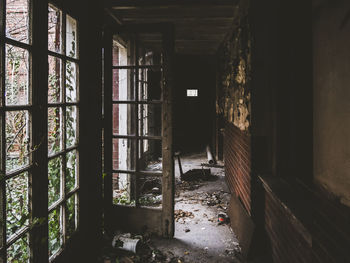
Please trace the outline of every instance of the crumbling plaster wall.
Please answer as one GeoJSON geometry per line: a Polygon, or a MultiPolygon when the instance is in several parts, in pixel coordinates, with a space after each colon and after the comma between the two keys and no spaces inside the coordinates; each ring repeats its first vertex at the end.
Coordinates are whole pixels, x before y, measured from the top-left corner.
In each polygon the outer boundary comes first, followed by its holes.
{"type": "Polygon", "coordinates": [[[218,115],[223,115],[226,121],[232,123],[241,130],[248,132],[251,123],[250,119],[251,107],[250,99],[251,100],[250,86],[251,74],[251,38],[249,25],[246,11],[239,9],[240,14],[232,31],[226,38],[221,47],[218,56],[219,60],[218,67],[218,93],[216,107],[216,111],[218,115]]]}
{"type": "Polygon", "coordinates": [[[350,91],[350,22],[349,18],[350,10],[350,2],[346,1],[313,1],[319,3],[314,5],[313,40],[313,48],[314,52],[313,56],[314,74],[314,178],[316,183],[320,184],[330,192],[334,194],[342,203],[350,207],[350,91]]]}

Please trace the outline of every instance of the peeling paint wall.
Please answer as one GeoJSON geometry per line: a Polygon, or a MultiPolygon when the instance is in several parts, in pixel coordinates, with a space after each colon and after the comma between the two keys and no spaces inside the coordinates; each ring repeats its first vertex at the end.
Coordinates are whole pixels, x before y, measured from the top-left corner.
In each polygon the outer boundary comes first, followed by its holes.
{"type": "Polygon", "coordinates": [[[251,38],[247,14],[242,11],[241,17],[237,22],[232,31],[227,37],[219,51],[218,55],[219,59],[218,94],[216,106],[217,113],[218,115],[222,114],[227,122],[232,123],[242,131],[248,131],[251,123],[250,119],[251,107],[250,99],[251,99],[250,89],[251,71],[251,38]]]}

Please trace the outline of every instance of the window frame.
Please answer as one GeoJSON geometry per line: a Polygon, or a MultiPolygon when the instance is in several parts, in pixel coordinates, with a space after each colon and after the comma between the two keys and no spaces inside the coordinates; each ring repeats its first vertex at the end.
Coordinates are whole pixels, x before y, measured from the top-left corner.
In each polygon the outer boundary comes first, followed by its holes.
{"type": "MultiPolygon", "coordinates": [[[[28,27],[28,43],[21,42],[6,36],[6,0],[1,0],[0,11],[0,93],[0,174],[0,220],[6,221],[6,181],[19,175],[24,172],[28,172],[28,202],[29,224],[20,231],[18,235],[10,238],[6,237],[6,222],[0,226],[0,262],[7,262],[7,249],[16,241],[27,235],[28,245],[28,262],[50,262],[55,260],[68,245],[73,237],[79,232],[80,218],[79,200],[80,196],[79,151],[80,147],[79,140],[79,113],[80,109],[79,92],[79,68],[80,64],[79,51],[79,18],[68,10],[57,4],[55,0],[49,1],[42,1],[28,0],[28,27]],[[64,155],[75,150],[77,154],[76,163],[75,188],[67,194],[65,187],[63,197],[49,208],[48,203],[48,163],[54,156],[48,156],[48,107],[76,107],[77,111],[75,145],[71,147],[66,147],[66,133],[63,129],[63,148],[56,156],[63,156],[63,167],[61,177],[65,177],[66,172],[64,155]],[[29,124],[29,164],[19,169],[6,174],[6,112],[24,110],[28,112],[29,124]],[[5,49],[7,44],[24,49],[28,51],[28,103],[24,105],[6,105],[5,89],[6,55],[5,49]],[[48,8],[50,4],[62,10],[62,24],[66,24],[66,18],[67,14],[77,22],[76,43],[77,58],[72,58],[63,53],[59,54],[48,50],[48,8]],[[55,105],[48,103],[48,56],[58,57],[63,61],[61,70],[63,75],[61,87],[65,100],[66,62],[70,61],[76,64],[76,101],[72,102],[63,101],[55,105]],[[48,218],[49,212],[58,207],[63,211],[63,243],[61,249],[49,258],[49,247],[48,218]],[[68,240],[66,231],[67,225],[66,204],[71,196],[75,196],[75,230],[68,240]]],[[[66,46],[65,39],[66,35],[65,28],[62,28],[62,45],[66,46]]],[[[63,116],[66,124],[66,112],[63,116]]]]}
{"type": "Polygon", "coordinates": [[[62,45],[59,53],[48,49],[47,50],[48,58],[51,57],[61,60],[61,82],[60,89],[62,89],[61,94],[61,102],[47,103],[47,110],[50,108],[59,108],[62,112],[62,122],[63,124],[61,129],[62,137],[62,149],[58,152],[47,156],[47,161],[53,160],[56,158],[61,158],[62,162],[60,177],[61,187],[60,191],[61,193],[60,198],[49,207],[47,211],[48,215],[55,210],[59,209],[62,222],[62,241],[61,248],[48,258],[50,262],[54,261],[62,252],[69,242],[68,238],[67,227],[68,216],[67,214],[66,207],[67,201],[75,196],[75,200],[76,204],[75,209],[75,214],[76,228],[73,235],[79,231],[79,218],[80,180],[79,157],[79,119],[80,105],[79,82],[79,69],[80,65],[79,52],[79,47],[80,43],[79,38],[79,23],[78,19],[62,6],[55,5],[57,4],[49,0],[48,7],[50,6],[61,11],[61,24],[62,28],[61,33],[61,41],[62,45]],[[76,101],[72,102],[66,102],[66,83],[67,77],[66,72],[67,62],[74,63],[76,66],[76,101]],[[66,33],[67,35],[67,15],[76,21],[76,57],[72,57],[66,54],[67,50],[66,33]],[[77,117],[76,124],[75,145],[67,147],[66,140],[67,142],[67,125],[67,107],[76,107],[76,113],[77,117]],[[67,158],[67,154],[76,151],[76,181],[74,189],[68,192],[66,186],[67,166],[66,168],[67,158]]]}
{"type": "MultiPolygon", "coordinates": [[[[7,252],[10,246],[21,239],[26,236],[28,244],[28,249],[30,252],[30,240],[31,228],[33,224],[32,205],[32,196],[33,191],[32,184],[35,160],[33,152],[34,142],[33,135],[35,131],[32,118],[35,106],[32,97],[33,78],[32,74],[33,70],[33,51],[34,47],[33,42],[33,21],[32,17],[33,9],[33,1],[28,1],[28,16],[29,20],[28,25],[28,42],[23,42],[6,36],[6,0],[0,0],[3,2],[0,8],[1,15],[0,28],[0,89],[0,124],[1,130],[0,147],[1,151],[0,156],[0,217],[3,223],[0,229],[0,260],[7,263],[7,252]],[[6,134],[6,113],[16,111],[26,111],[28,114],[28,121],[26,125],[30,140],[28,144],[28,164],[7,173],[6,168],[7,153],[6,134]],[[28,65],[27,75],[28,88],[27,92],[28,99],[26,104],[22,105],[6,105],[6,91],[6,45],[22,49],[28,54],[28,65]],[[28,207],[28,225],[23,224],[20,229],[7,238],[7,202],[6,185],[7,181],[20,176],[26,172],[28,185],[27,191],[28,207]]],[[[28,257],[30,258],[31,251],[28,257]]]]}

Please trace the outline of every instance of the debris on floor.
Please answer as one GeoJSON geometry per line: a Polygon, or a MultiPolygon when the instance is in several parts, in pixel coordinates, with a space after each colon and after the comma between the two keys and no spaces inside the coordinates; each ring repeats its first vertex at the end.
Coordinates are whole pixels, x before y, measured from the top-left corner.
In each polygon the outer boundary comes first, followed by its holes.
{"type": "Polygon", "coordinates": [[[226,215],[228,214],[223,213],[219,213],[218,216],[218,224],[221,224],[219,225],[229,223],[229,221],[230,221],[228,216],[226,215]]]}
{"type": "Polygon", "coordinates": [[[193,213],[188,211],[184,211],[180,209],[179,210],[175,210],[174,213],[175,221],[180,223],[184,223],[186,222],[186,218],[194,219],[192,218],[194,218],[194,214],[193,213]]]}
{"type": "Polygon", "coordinates": [[[218,177],[212,175],[210,169],[192,169],[188,171],[180,176],[180,179],[183,181],[196,181],[200,180],[207,181],[214,180],[218,177]]]}
{"type": "Polygon", "coordinates": [[[103,263],[147,263],[145,262],[154,263],[180,263],[178,262],[185,263],[185,260],[181,257],[177,257],[170,253],[165,254],[154,246],[151,241],[151,236],[147,234],[142,235],[138,235],[129,233],[120,233],[115,235],[112,241],[112,246],[105,247],[104,252],[104,256],[102,260],[103,263]]]}
{"type": "MultiPolygon", "coordinates": [[[[200,164],[207,162],[207,157],[205,153],[188,156],[183,156],[181,159],[182,165],[185,171],[197,170],[197,175],[189,181],[181,180],[181,172],[179,167],[175,164],[175,179],[176,184],[174,217],[175,221],[175,235],[173,239],[164,238],[143,234],[141,239],[140,236],[131,235],[130,238],[139,238],[137,245],[136,253],[118,248],[112,248],[111,241],[108,241],[109,250],[106,254],[104,263],[185,263],[189,262],[194,263],[239,263],[244,262],[241,256],[238,241],[228,223],[227,211],[230,198],[230,194],[225,181],[224,172],[224,168],[210,166],[209,172],[210,180],[203,178],[202,165],[200,164]]],[[[157,197],[161,191],[161,181],[152,181],[144,184],[142,194],[150,198],[157,197]]],[[[217,164],[222,166],[222,161],[217,164]]]]}
{"type": "Polygon", "coordinates": [[[216,164],[202,163],[201,164],[202,168],[203,166],[207,167],[220,168],[224,168],[224,166],[222,165],[216,164]]]}

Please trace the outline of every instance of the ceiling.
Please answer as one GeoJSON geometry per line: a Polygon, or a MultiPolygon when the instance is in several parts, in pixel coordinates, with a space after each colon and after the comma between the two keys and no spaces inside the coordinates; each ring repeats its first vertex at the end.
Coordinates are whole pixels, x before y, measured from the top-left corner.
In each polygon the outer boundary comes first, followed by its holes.
{"type": "MultiPolygon", "coordinates": [[[[110,0],[109,5],[106,9],[118,24],[124,24],[167,23],[173,23],[175,26],[175,49],[178,54],[215,54],[220,44],[232,26],[235,15],[237,13],[239,0],[110,0]]],[[[144,34],[140,40],[147,46],[150,46],[155,48],[160,47],[161,43],[159,35],[154,34],[144,34]]]]}

